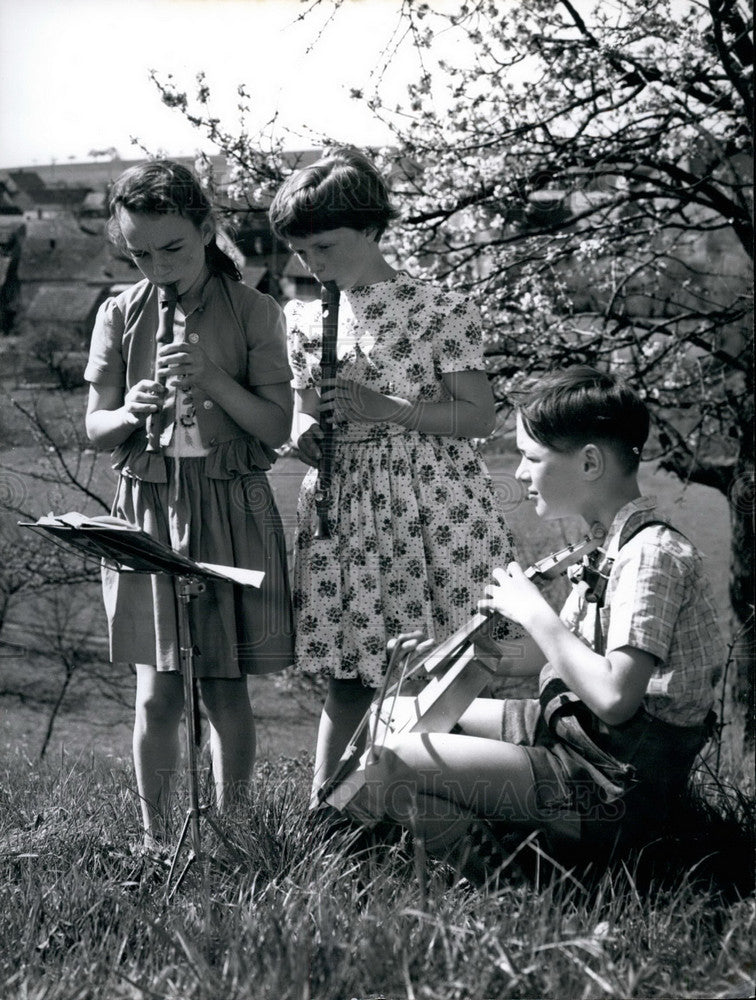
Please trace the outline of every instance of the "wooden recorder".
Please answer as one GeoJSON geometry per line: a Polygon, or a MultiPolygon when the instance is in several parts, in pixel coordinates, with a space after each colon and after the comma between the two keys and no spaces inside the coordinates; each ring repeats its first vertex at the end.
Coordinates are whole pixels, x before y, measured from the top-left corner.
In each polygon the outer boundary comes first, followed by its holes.
{"type": "MultiPolygon", "coordinates": [[[[321,456],[314,498],[317,515],[317,523],[314,536],[317,540],[330,538],[330,528],[328,516],[331,505],[331,492],[333,468],[334,433],[333,420],[333,413],[326,413],[321,410],[319,424],[323,434],[320,442],[321,456]]],[[[337,370],[337,344],[339,299],[340,293],[336,282],[324,282],[321,294],[322,312],[322,331],[321,376],[324,380],[335,378],[337,370]]]]}
{"type": "MultiPolygon", "coordinates": [[[[158,326],[155,337],[154,380],[165,386],[165,378],[159,376],[158,371],[160,346],[171,343],[173,336],[173,326],[177,296],[177,289],[175,285],[171,285],[159,289],[159,311],[158,326]]],[[[146,451],[152,453],[160,453],[161,419],[162,400],[157,411],[148,415],[146,423],[147,444],[146,451]]]]}

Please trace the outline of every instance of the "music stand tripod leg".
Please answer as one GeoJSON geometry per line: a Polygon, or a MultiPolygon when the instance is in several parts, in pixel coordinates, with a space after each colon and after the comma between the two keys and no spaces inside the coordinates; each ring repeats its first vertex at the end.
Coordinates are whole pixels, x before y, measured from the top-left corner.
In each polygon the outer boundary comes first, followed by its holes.
{"type": "Polygon", "coordinates": [[[173,856],[166,887],[170,887],[180,854],[188,834],[190,838],[190,853],[185,865],[169,894],[169,898],[177,891],[191,864],[196,861],[202,868],[203,862],[200,827],[200,817],[203,811],[199,801],[199,785],[196,756],[197,741],[196,714],[196,696],[194,680],[194,652],[188,610],[189,601],[205,590],[205,584],[195,577],[174,577],[178,622],[178,632],[184,693],[185,739],[189,793],[189,804],[182,829],[173,856]]]}

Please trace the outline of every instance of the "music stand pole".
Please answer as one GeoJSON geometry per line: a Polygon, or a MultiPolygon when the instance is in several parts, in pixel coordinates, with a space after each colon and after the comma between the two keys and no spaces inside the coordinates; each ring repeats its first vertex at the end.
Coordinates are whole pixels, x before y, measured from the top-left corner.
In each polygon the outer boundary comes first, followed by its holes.
{"type": "Polygon", "coordinates": [[[199,732],[196,726],[197,710],[194,665],[195,647],[192,639],[188,608],[191,600],[205,590],[205,583],[197,577],[180,575],[173,578],[177,607],[178,631],[184,699],[186,763],[188,774],[189,803],[182,828],[173,855],[166,884],[166,892],[169,900],[178,889],[191,866],[196,861],[204,881],[205,871],[201,837],[200,820],[204,817],[231,855],[236,853],[218,824],[208,812],[209,806],[200,804],[198,769],[196,757],[199,732]],[[190,842],[190,852],[182,870],[171,889],[173,877],[188,834],[190,842]]]}
{"type": "Polygon", "coordinates": [[[191,599],[204,591],[206,585],[201,580],[188,576],[176,576],[174,582],[177,608],[178,630],[184,697],[186,758],[188,775],[189,805],[171,863],[166,888],[170,887],[181,851],[188,833],[190,834],[191,850],[189,857],[172,889],[168,894],[169,898],[176,892],[191,865],[195,860],[204,871],[200,827],[200,817],[205,810],[200,805],[196,752],[198,736],[196,725],[196,697],[194,669],[194,650],[189,619],[188,608],[191,599]]]}

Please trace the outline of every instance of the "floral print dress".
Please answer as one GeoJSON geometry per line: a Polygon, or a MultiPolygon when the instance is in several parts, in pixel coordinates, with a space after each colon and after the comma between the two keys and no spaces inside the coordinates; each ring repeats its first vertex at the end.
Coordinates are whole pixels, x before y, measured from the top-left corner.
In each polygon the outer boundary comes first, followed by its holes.
{"type": "MultiPolygon", "coordinates": [[[[401,633],[420,630],[439,642],[474,615],[493,568],[515,558],[513,539],[502,512],[498,510],[493,483],[474,443],[470,439],[417,433],[393,423],[347,422],[336,425],[328,540],[313,537],[318,520],[313,499],[318,470],[310,469],[303,482],[298,504],[293,595],[296,625],[296,662],[301,669],[342,679],[358,679],[373,688],[381,684],[387,663],[386,643],[401,633]]],[[[338,374],[386,394],[433,403],[451,398],[442,380],[443,373],[483,369],[480,316],[469,300],[399,272],[390,280],[341,292],[338,335],[338,374]]],[[[286,307],[291,365],[297,390],[320,386],[321,302],[292,301],[286,307]]],[[[522,632],[512,624],[512,636],[522,632]]],[[[506,626],[496,637],[506,637],[506,626]]]]}

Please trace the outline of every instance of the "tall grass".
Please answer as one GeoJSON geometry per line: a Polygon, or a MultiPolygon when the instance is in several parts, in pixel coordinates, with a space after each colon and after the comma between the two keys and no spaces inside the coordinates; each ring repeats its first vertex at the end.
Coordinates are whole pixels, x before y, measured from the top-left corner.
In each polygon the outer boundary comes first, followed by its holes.
{"type": "MultiPolygon", "coordinates": [[[[108,770],[97,758],[73,761],[64,757],[37,767],[16,756],[3,761],[0,809],[0,859],[2,863],[2,943],[0,947],[0,997],[30,1000],[120,1000],[340,1000],[378,998],[413,1000],[481,1000],[514,997],[714,997],[744,987],[753,975],[754,899],[750,897],[728,899],[697,883],[693,867],[642,889],[630,863],[606,874],[589,888],[567,873],[539,884],[514,878],[487,892],[459,882],[441,863],[428,864],[426,894],[421,894],[411,845],[404,840],[372,845],[347,829],[331,832],[306,814],[310,761],[285,759],[259,766],[251,799],[222,825],[227,847],[203,824],[204,867],[194,865],[171,899],[166,892],[167,866],[132,847],[140,826],[130,771],[119,765],[108,770]]],[[[183,812],[180,794],[174,808],[177,826],[183,812]]]]}

